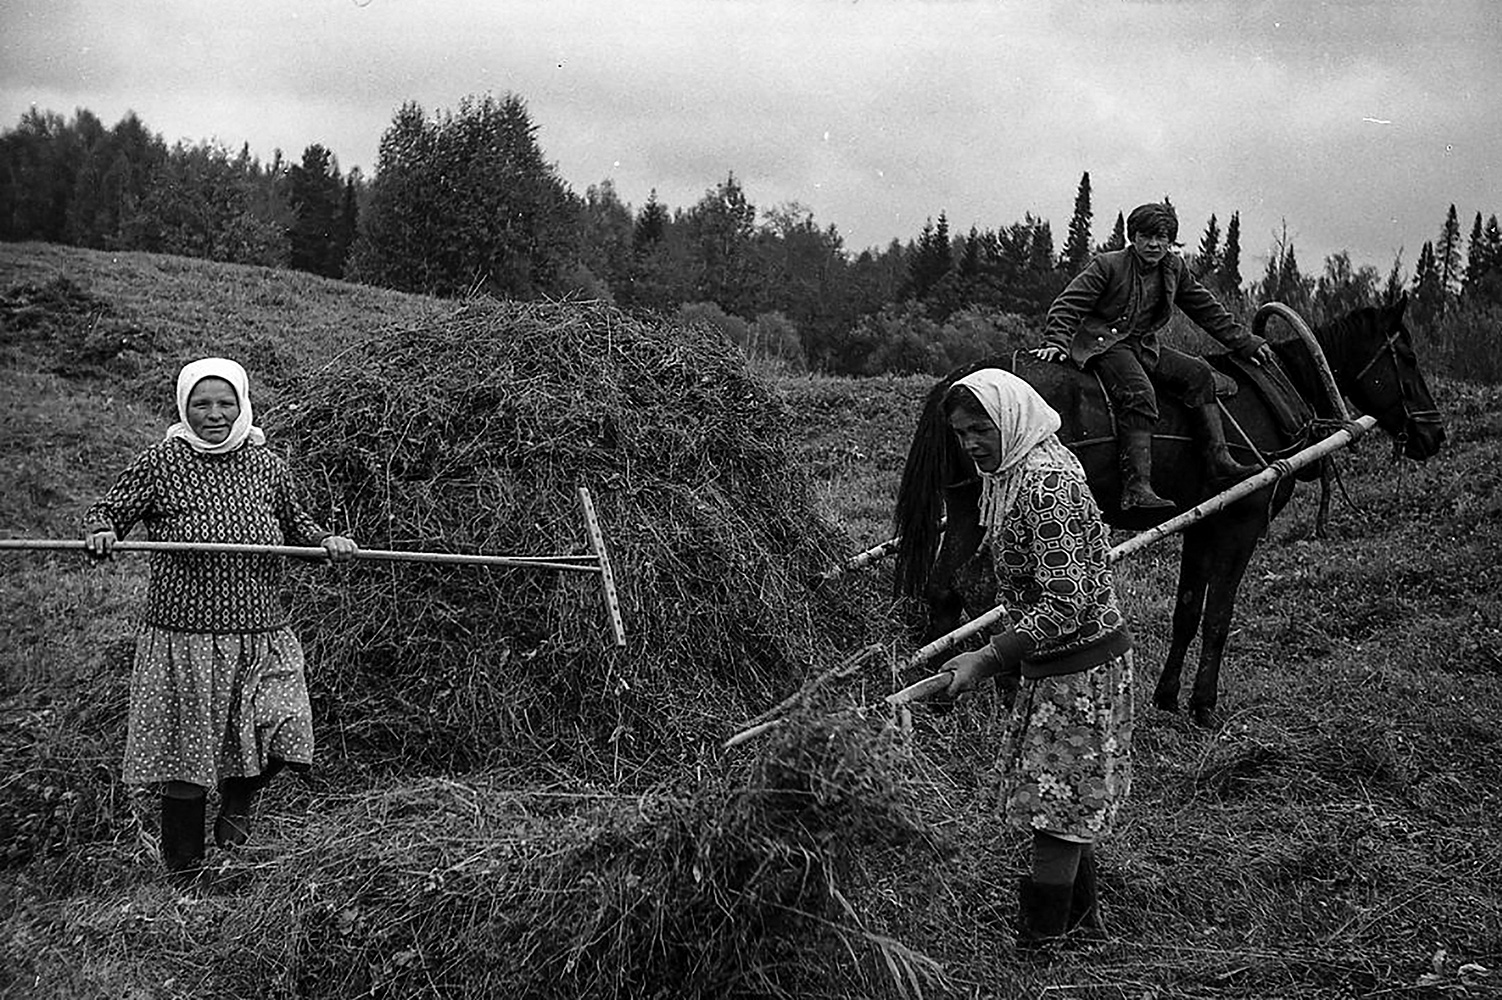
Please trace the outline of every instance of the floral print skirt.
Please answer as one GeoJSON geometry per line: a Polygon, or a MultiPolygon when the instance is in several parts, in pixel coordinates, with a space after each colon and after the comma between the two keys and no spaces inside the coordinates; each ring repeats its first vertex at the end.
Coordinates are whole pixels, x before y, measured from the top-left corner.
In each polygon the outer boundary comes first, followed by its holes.
{"type": "Polygon", "coordinates": [[[210,788],[226,777],[253,777],[260,774],[270,757],[277,757],[295,768],[310,766],[314,747],[311,714],[301,645],[288,627],[268,632],[220,634],[186,633],[146,626],[138,637],[131,687],[123,780],[138,785],[180,780],[210,788]]]}
{"type": "Polygon", "coordinates": [[[1022,680],[1003,740],[1002,777],[999,797],[1004,818],[1015,827],[1088,844],[1109,833],[1119,808],[1129,794],[1131,781],[1130,753],[1133,727],[1133,663],[1130,651],[1103,664],[1077,673],[1022,680]]]}

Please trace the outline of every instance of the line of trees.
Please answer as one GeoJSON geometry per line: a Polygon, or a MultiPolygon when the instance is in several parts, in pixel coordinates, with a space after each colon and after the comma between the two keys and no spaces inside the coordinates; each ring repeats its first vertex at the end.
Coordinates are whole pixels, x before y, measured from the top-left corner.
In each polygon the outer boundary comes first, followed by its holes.
{"type": "MultiPolygon", "coordinates": [[[[1013,223],[954,235],[942,210],[912,240],[852,253],[834,226],[822,226],[797,202],[759,211],[732,172],[688,208],[668,208],[653,192],[639,209],[622,201],[609,179],[575,194],[545,159],[524,101],[508,96],[463,99],[456,109],[429,115],[415,102],[401,106],[381,139],[375,173],[368,182],[356,168],[344,175],[329,149],[312,143],[294,164],[277,151],[269,163],[207,143],[168,145],[131,113],[111,128],[84,109],[70,119],[33,109],[0,138],[0,239],[48,241],[104,249],[153,251],[297,269],[401,290],[451,296],[480,292],[515,298],[579,296],[608,299],[626,309],[672,314],[713,327],[748,351],[790,369],[849,374],[940,371],[1002,349],[1031,345],[1053,296],[1100,251],[1125,246],[1124,221],[1118,210],[1110,238],[1094,245],[1091,177],[1083,173],[1061,250],[1056,251],[1051,223],[1030,214],[1013,223]]],[[[1437,243],[1425,243],[1411,283],[1402,274],[1401,250],[1385,278],[1370,266],[1355,267],[1344,252],[1329,257],[1320,276],[1304,276],[1284,230],[1259,281],[1243,282],[1240,216],[1232,212],[1223,231],[1215,214],[1186,260],[1231,309],[1244,312],[1270,299],[1286,302],[1317,322],[1412,291],[1414,320],[1423,327],[1483,322],[1502,301],[1502,244],[1495,218],[1477,216],[1465,254],[1453,205],[1437,243]]]]}
{"type": "Polygon", "coordinates": [[[300,164],[283,163],[280,152],[266,165],[243,146],[237,154],[212,143],[168,145],[131,113],[109,128],[88,110],[79,110],[69,122],[56,113],[31,110],[23,115],[17,127],[0,135],[0,240],[39,240],[107,250],[144,250],[242,263],[296,267],[329,276],[340,276],[354,235],[361,181],[357,170],[342,179],[332,153],[317,144],[308,147],[300,164]]]}

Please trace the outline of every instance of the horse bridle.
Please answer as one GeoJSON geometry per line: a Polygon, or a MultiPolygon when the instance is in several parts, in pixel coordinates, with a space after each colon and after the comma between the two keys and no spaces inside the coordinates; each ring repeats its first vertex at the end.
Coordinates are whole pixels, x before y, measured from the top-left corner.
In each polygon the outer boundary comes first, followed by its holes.
{"type": "Polygon", "coordinates": [[[1401,456],[1406,445],[1407,429],[1410,424],[1440,424],[1442,420],[1438,408],[1422,409],[1413,407],[1410,403],[1409,391],[1402,376],[1402,370],[1396,348],[1400,333],[1395,332],[1388,335],[1382,344],[1375,349],[1372,356],[1353,377],[1353,382],[1358,383],[1384,355],[1392,362],[1393,376],[1398,389],[1399,401],[1404,418],[1403,428],[1394,436],[1395,445],[1394,456],[1401,456]]]}

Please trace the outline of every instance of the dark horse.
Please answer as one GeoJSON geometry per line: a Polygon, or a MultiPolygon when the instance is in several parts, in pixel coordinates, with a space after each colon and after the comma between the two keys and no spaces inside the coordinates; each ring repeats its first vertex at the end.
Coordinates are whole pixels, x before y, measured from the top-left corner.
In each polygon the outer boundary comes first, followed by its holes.
{"type": "MultiPolygon", "coordinates": [[[[1060,439],[1079,456],[1104,519],[1114,527],[1143,531],[1219,491],[1206,477],[1199,447],[1191,438],[1182,406],[1160,397],[1160,419],[1154,434],[1153,489],[1178,503],[1178,509],[1123,512],[1118,505],[1120,489],[1113,420],[1095,377],[1067,365],[1042,362],[1020,351],[950,372],[928,393],[907,459],[895,511],[898,544],[894,584],[900,595],[927,599],[930,638],[954,630],[966,609],[962,592],[991,582],[988,560],[971,560],[979,548],[978,487],[972,463],[959,449],[942,413],[941,396],[953,381],[980,367],[1004,367],[1029,380],[1061,415],[1060,439]]],[[[1308,339],[1317,340],[1342,394],[1361,412],[1371,414],[1396,443],[1394,451],[1422,461],[1437,453],[1445,436],[1441,419],[1418,365],[1409,332],[1403,322],[1406,298],[1391,306],[1358,309],[1310,334],[1292,310],[1272,304],[1257,312],[1252,329],[1260,334],[1272,314],[1286,319],[1303,336],[1272,344],[1281,364],[1262,368],[1224,354],[1207,358],[1216,370],[1229,446],[1242,463],[1266,463],[1293,453],[1339,426],[1338,402],[1330,399],[1308,339]]],[[[1218,676],[1238,587],[1260,535],[1293,495],[1295,477],[1285,477],[1184,530],[1171,644],[1153,699],[1158,708],[1177,712],[1181,673],[1190,644],[1203,622],[1199,665],[1189,706],[1196,724],[1210,725],[1217,701],[1218,676]]],[[[1318,478],[1318,465],[1303,470],[1297,478],[1318,478]]]]}

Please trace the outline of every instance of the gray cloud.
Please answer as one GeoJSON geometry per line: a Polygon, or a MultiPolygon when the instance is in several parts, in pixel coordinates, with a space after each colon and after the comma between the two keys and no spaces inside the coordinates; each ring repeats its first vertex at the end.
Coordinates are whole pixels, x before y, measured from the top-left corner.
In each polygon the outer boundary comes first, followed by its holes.
{"type": "Polygon", "coordinates": [[[1240,212],[1247,256],[1264,253],[1285,219],[1307,269],[1338,248],[1384,271],[1400,245],[1410,266],[1453,201],[1464,219],[1501,210],[1493,165],[1502,160],[1495,96],[1502,91],[1498,22],[1487,0],[1430,5],[1377,2],[1034,2],[981,0],[648,0],[609,6],[578,0],[484,4],[446,0],[328,3],[270,0],[232,6],[177,0],[132,8],[74,0],[7,6],[0,23],[0,112],[14,122],[30,104],[67,113],[84,106],[111,122],[130,108],[170,140],[246,142],[263,157],[322,141],[345,165],[373,169],[379,137],[399,104],[415,99],[430,112],[453,108],[468,94],[515,92],[528,102],[544,152],[577,191],[610,176],[622,197],[639,206],[654,187],[669,206],[688,207],[733,171],[759,208],[797,201],[840,229],[853,249],[914,237],[927,219],[946,211],[954,230],[1005,225],[1030,211],[1064,229],[1081,172],[1091,171],[1099,240],[1118,211],[1168,192],[1180,208],[1187,242],[1210,217],[1240,212]]]}

